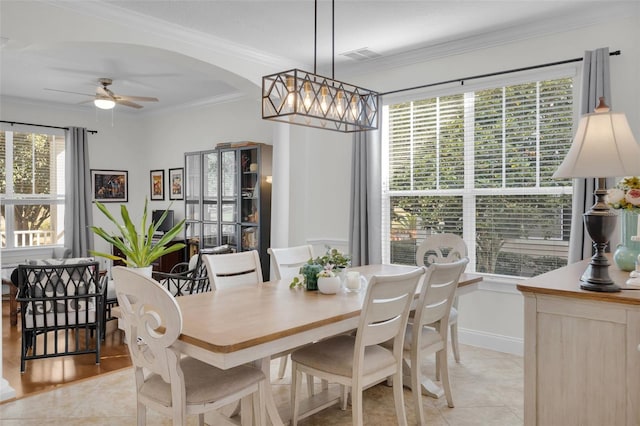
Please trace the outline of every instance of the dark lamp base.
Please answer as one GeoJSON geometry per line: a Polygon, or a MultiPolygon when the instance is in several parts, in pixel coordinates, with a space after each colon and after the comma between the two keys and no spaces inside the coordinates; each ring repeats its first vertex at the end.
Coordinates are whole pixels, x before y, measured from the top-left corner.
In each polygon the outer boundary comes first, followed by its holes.
{"type": "Polygon", "coordinates": [[[606,293],[620,292],[621,288],[614,283],[606,284],[597,284],[585,282],[580,284],[580,288],[584,290],[599,292],[608,292],[606,293]]]}

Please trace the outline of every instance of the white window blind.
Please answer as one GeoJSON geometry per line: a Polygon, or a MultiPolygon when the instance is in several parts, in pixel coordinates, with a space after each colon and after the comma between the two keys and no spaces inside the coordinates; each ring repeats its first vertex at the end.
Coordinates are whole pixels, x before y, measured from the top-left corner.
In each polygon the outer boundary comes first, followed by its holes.
{"type": "Polygon", "coordinates": [[[573,116],[573,77],[563,77],[468,91],[463,88],[444,95],[387,105],[383,115],[384,148],[383,185],[383,217],[386,221],[383,243],[384,259],[393,263],[414,264],[416,247],[429,233],[454,232],[463,237],[469,249],[473,269],[477,272],[511,276],[533,276],[565,265],[567,260],[571,207],[571,180],[551,180],[552,175],[563,159],[571,144],[573,116]]]}

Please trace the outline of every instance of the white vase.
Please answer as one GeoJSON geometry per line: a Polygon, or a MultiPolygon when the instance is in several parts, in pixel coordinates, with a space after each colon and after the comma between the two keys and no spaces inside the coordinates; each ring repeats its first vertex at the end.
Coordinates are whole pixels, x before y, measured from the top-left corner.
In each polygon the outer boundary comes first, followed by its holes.
{"type": "Polygon", "coordinates": [[[317,283],[319,291],[324,294],[335,294],[340,289],[341,285],[341,279],[337,275],[333,277],[319,277],[317,283]]]}
{"type": "Polygon", "coordinates": [[[144,267],[129,267],[135,272],[147,277],[152,278],[152,273],[153,267],[154,266],[151,265],[144,267]]]}

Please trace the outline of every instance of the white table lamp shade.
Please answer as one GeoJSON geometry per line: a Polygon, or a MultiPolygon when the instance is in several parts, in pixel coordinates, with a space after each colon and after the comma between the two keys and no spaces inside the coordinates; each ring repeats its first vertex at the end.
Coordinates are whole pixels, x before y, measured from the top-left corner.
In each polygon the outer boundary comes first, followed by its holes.
{"type": "Polygon", "coordinates": [[[634,137],[624,113],[602,112],[596,112],[582,116],[577,131],[569,151],[564,160],[554,174],[553,178],[610,177],[628,176],[640,174],[640,146],[634,137]]]}

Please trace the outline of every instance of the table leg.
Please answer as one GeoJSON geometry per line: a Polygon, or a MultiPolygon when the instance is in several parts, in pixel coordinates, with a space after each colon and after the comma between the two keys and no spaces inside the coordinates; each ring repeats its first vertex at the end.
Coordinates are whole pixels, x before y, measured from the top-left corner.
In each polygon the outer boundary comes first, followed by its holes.
{"type": "Polygon", "coordinates": [[[263,371],[268,382],[268,384],[265,388],[264,396],[267,416],[273,426],[284,426],[284,423],[281,418],[276,405],[270,381],[271,369],[271,358],[269,357],[256,361],[256,365],[263,371]]]}
{"type": "MultiPolygon", "coordinates": [[[[423,395],[438,399],[444,396],[444,392],[442,388],[436,384],[429,378],[423,378],[421,385],[421,390],[423,395]]],[[[411,367],[405,358],[403,361],[403,385],[408,388],[411,388],[411,367]]]]}

